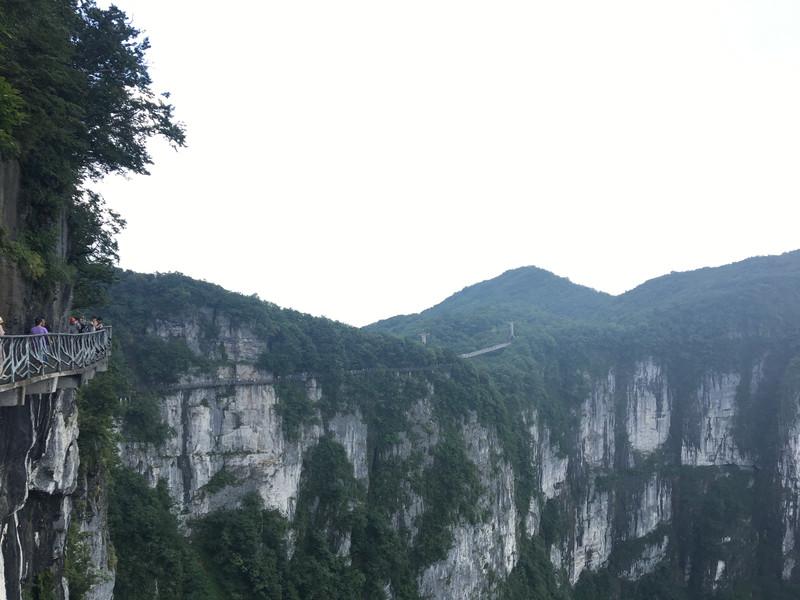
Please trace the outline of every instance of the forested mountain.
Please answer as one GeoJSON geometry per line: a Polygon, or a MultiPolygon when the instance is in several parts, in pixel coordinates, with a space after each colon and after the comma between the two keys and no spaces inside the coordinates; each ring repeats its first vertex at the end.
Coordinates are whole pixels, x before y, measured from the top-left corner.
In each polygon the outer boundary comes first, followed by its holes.
{"type": "Polygon", "coordinates": [[[108,371],[79,388],[25,395],[17,405],[0,407],[0,596],[3,600],[300,599],[391,599],[674,600],[797,599],[800,586],[800,251],[660,277],[619,296],[604,295],[532,266],[469,287],[419,315],[393,317],[362,330],[285,309],[177,274],[144,275],[116,270],[116,234],[123,223],[86,184],[108,172],[145,173],[150,162],[146,141],[155,134],[180,147],[185,135],[167,98],[153,91],[145,60],[148,43],[120,9],[86,0],[0,0],[0,310],[10,331],[22,332],[33,313],[58,321],[71,309],[101,314],[113,328],[114,352],[108,371]],[[501,344],[496,350],[467,360],[458,355],[501,344]]]}
{"type": "Polygon", "coordinates": [[[508,332],[508,321],[515,321],[516,331],[525,331],[528,323],[538,327],[556,324],[581,324],[628,329],[657,327],[667,329],[701,326],[713,335],[727,328],[749,333],[780,331],[800,321],[800,250],[779,256],[759,257],[720,267],[666,275],[649,281],[619,296],[611,296],[579,285],[535,267],[525,267],[509,271],[494,279],[468,287],[433,307],[418,314],[393,317],[368,326],[366,330],[383,331],[407,337],[416,337],[426,331],[432,344],[464,350],[469,343],[473,348],[490,338],[486,331],[494,330],[499,340],[508,332]]]}
{"type": "Polygon", "coordinates": [[[368,328],[408,333],[407,340],[304,315],[177,275],[120,274],[105,315],[118,329],[117,378],[124,377],[129,401],[112,409],[125,434],[116,479],[144,500],[148,484],[158,488],[140,521],[115,515],[140,513],[128,495],[111,495],[111,524],[118,555],[117,598],[142,598],[168,584],[177,597],[552,598],[794,598],[797,594],[798,482],[800,478],[800,337],[797,329],[798,252],[655,279],[617,298],[600,294],[536,269],[519,269],[464,291],[419,316],[401,317],[368,328]],[[174,564],[172,576],[157,568],[165,556],[147,553],[148,539],[134,536],[156,514],[163,525],[156,534],[174,564]],[[516,336],[509,346],[469,361],[452,353],[504,339],[512,312],[516,336]],[[427,348],[415,336],[423,327],[432,334],[427,348]],[[489,333],[463,326],[475,321],[489,325],[489,333]],[[165,509],[174,501],[179,521],[165,509]]]}

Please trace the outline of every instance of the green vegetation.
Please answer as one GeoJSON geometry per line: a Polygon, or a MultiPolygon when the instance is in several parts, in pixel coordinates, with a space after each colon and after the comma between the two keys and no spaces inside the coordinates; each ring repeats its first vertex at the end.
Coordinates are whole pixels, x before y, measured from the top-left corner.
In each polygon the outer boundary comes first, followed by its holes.
{"type": "Polygon", "coordinates": [[[553,573],[553,569],[547,554],[545,546],[539,538],[529,538],[522,541],[518,563],[506,580],[501,584],[498,595],[501,600],[569,600],[571,591],[565,586],[559,586],[553,573]]]}
{"type": "Polygon", "coordinates": [[[325,437],[307,456],[295,521],[291,526],[277,511],[266,509],[256,494],[245,495],[239,508],[217,511],[191,523],[192,535],[187,538],[180,534],[176,518],[170,511],[170,501],[162,484],[151,490],[141,477],[124,468],[115,469],[110,506],[112,537],[119,556],[115,598],[126,600],[141,598],[163,597],[211,600],[298,600],[310,598],[342,599],[381,597],[382,582],[391,580],[397,591],[397,598],[418,600],[410,571],[395,551],[401,549],[387,523],[365,512],[363,492],[354,478],[343,448],[325,437]],[[352,532],[352,561],[345,558],[338,550],[352,532]],[[294,550],[289,553],[290,531],[294,550]]]}
{"type": "MultiPolygon", "coordinates": [[[[146,65],[148,42],[117,7],[101,8],[92,0],[0,0],[0,159],[18,161],[21,174],[20,232],[0,231],[0,255],[13,261],[34,285],[34,302],[43,307],[57,286],[72,287],[76,307],[100,306],[110,298],[104,317],[115,326],[115,349],[109,370],[79,391],[81,473],[94,480],[110,477],[109,508],[111,532],[118,556],[116,597],[122,600],[152,598],[230,599],[382,598],[387,584],[397,600],[419,600],[415,579],[426,566],[446,556],[454,524],[480,522],[480,480],[459,429],[473,414],[499,437],[502,457],[514,466],[517,510],[524,515],[537,492],[529,429],[535,415],[549,426],[562,453],[575,453],[577,415],[593,381],[610,372],[629,373],[633,362],[652,355],[667,370],[673,399],[674,430],[667,448],[646,466],[659,468],[676,462],[681,437],[698,440],[701,434],[694,391],[705,372],[742,373],[735,438],[762,467],[751,472],[732,469],[662,470],[674,486],[674,521],[654,535],[670,537],[670,560],[637,583],[618,576],[650,538],[618,544],[606,569],[583,574],[574,590],[557,585],[547,550],[574,525],[570,502],[580,501],[590,475],[574,467],[563,498],[544,504],[539,537],[519,536],[519,563],[498,589],[499,598],[546,600],[620,599],[723,600],[798,598],[797,586],[780,582],[780,490],[773,468],[790,425],[796,421],[800,383],[800,252],[658,278],[615,298],[535,268],[522,268],[466,289],[420,315],[392,318],[362,331],[325,319],[318,319],[175,274],[143,275],[115,271],[118,233],[125,223],[85,184],[107,173],[145,173],[150,162],[146,141],[155,136],[181,147],[185,136],[166,97],[154,93],[146,65]],[[290,523],[251,494],[235,509],[219,511],[191,524],[192,536],[182,534],[163,483],[151,490],[143,478],[117,465],[117,423],[125,439],[160,444],[172,433],[160,420],[159,393],[189,373],[215,377],[217,368],[232,365],[221,331],[227,325],[247,327],[258,350],[244,361],[277,377],[278,410],[288,442],[297,440],[303,427],[340,412],[357,411],[368,425],[369,490],[357,482],[342,447],[326,436],[306,454],[294,521],[290,523]],[[426,510],[416,519],[417,537],[392,520],[414,492],[421,497],[426,510]],[[455,355],[508,340],[508,321],[515,322],[516,339],[510,347],[466,364],[455,355]],[[732,583],[713,593],[707,579],[719,559],[737,576],[732,583]],[[411,423],[409,411],[419,403],[431,406],[431,423],[411,423]],[[313,375],[323,395],[313,403],[304,384],[313,375]],[[765,383],[752,392],[749,377],[759,363],[765,383]],[[439,439],[433,448],[418,447],[421,438],[435,430],[439,439]],[[415,342],[420,332],[430,332],[430,347],[415,342]],[[401,440],[411,447],[406,456],[394,451],[401,440]],[[68,235],[64,254],[59,248],[64,224],[68,235]]],[[[95,579],[84,537],[73,524],[68,533],[65,571],[73,597],[81,598],[95,579]]],[[[54,596],[54,572],[49,569],[32,575],[24,597],[38,600],[54,596]]],[[[599,482],[615,494],[620,514],[633,478],[607,476],[599,482]]],[[[224,468],[204,488],[209,495],[237,482],[224,468]]],[[[619,451],[618,467],[631,457],[619,451]]]]}
{"type": "Polygon", "coordinates": [[[216,598],[208,593],[211,584],[192,546],[178,530],[176,518],[170,511],[171,501],[164,485],[160,484],[154,489],[150,488],[142,477],[124,468],[119,468],[114,471],[110,486],[109,503],[109,523],[113,542],[118,558],[114,597],[123,600],[150,600],[157,597],[170,598],[204,599],[216,598]]]}
{"type": "Polygon", "coordinates": [[[22,589],[22,596],[23,600],[50,600],[55,597],[55,586],[53,573],[48,569],[37,574],[33,582],[22,589]]]}
{"type": "Polygon", "coordinates": [[[70,525],[67,536],[67,544],[65,552],[65,562],[64,575],[69,582],[70,598],[76,600],[82,600],[91,587],[100,579],[91,562],[90,549],[87,542],[88,534],[80,531],[77,521],[73,520],[70,525]]]}
{"type": "Polygon", "coordinates": [[[291,441],[297,441],[301,425],[312,423],[316,417],[316,408],[309,396],[304,382],[295,380],[280,380],[275,387],[277,398],[277,410],[282,419],[282,423],[285,436],[291,441]]]}
{"type": "Polygon", "coordinates": [[[432,466],[425,471],[417,485],[417,491],[423,500],[426,509],[419,520],[419,530],[413,550],[413,563],[419,568],[444,559],[452,543],[452,526],[463,520],[474,523],[479,520],[478,503],[482,491],[476,468],[465,455],[464,442],[456,432],[448,431],[435,448],[432,466]]]}
{"type": "Polygon", "coordinates": [[[223,467],[221,470],[214,474],[208,482],[201,488],[208,494],[214,494],[229,486],[234,485],[239,482],[235,475],[223,467]]]}
{"type": "MultiPolygon", "coordinates": [[[[156,441],[170,432],[157,430],[157,391],[190,372],[202,376],[231,364],[221,334],[239,325],[256,336],[251,364],[276,376],[277,406],[288,442],[297,440],[302,427],[345,413],[357,412],[368,426],[369,490],[357,483],[343,449],[328,436],[306,453],[294,519],[291,524],[251,495],[239,509],[216,512],[192,524],[192,537],[172,536],[162,542],[179,572],[205,568],[209,577],[192,592],[180,591],[178,597],[217,598],[381,598],[388,584],[396,598],[419,600],[415,580],[425,567],[446,556],[455,524],[481,522],[481,480],[461,438],[461,425],[473,416],[497,435],[501,449],[495,460],[508,460],[514,468],[517,510],[526,515],[531,498],[538,497],[530,427],[535,414],[550,426],[553,439],[565,454],[575,453],[577,416],[593,384],[614,368],[621,390],[632,375],[633,362],[652,355],[669,372],[675,422],[690,436],[698,382],[708,372],[751,373],[758,362],[770,387],[749,397],[747,376],[740,389],[742,440],[756,428],[770,427],[776,440],[795,417],[797,405],[796,327],[786,327],[778,337],[769,325],[793,316],[794,307],[778,303],[763,315],[760,308],[736,318],[748,320],[746,334],[734,336],[711,317],[701,324],[705,299],[714,312],[726,286],[672,294],[658,281],[667,303],[659,306],[651,295],[643,294],[641,304],[625,299],[630,318],[615,317],[622,301],[580,288],[561,310],[555,300],[564,281],[555,282],[552,298],[525,317],[525,294],[513,297],[517,338],[509,348],[466,363],[452,353],[503,338],[505,317],[502,303],[483,305],[475,294],[452,315],[441,306],[424,324],[445,347],[420,346],[411,336],[419,323],[394,319],[392,327],[406,328],[406,341],[297,313],[176,274],[140,275],[124,271],[113,288],[105,319],[114,324],[127,384],[113,393],[138,396],[143,401],[122,403],[125,435],[156,441]],[[415,521],[416,537],[395,519],[416,492],[426,509],[415,521]],[[410,415],[422,405],[432,412],[429,422],[418,422],[410,415]],[[306,387],[313,376],[323,394],[313,401],[306,387]],[[465,323],[473,318],[472,309],[481,313],[473,332],[465,323]],[[430,435],[439,440],[431,449],[418,443],[430,435]],[[408,454],[395,452],[400,443],[409,443],[408,454]]],[[[774,501],[767,475],[741,470],[673,468],[674,439],[661,454],[637,461],[635,470],[600,475],[595,484],[614,495],[619,522],[624,522],[628,502],[655,468],[672,483],[674,520],[644,539],[617,543],[606,569],[584,573],[574,590],[558,584],[547,554],[574,526],[574,503],[582,501],[590,473],[572,472],[560,498],[544,503],[539,537],[519,536],[519,562],[506,581],[497,581],[499,598],[571,600],[594,598],[696,600],[711,596],[703,574],[723,559],[737,571],[737,582],[716,592],[715,598],[779,596],[792,588],[741,566],[775,564],[776,514],[758,515],[755,492],[774,501]],[[649,542],[669,538],[669,560],[643,579],[631,583],[620,576],[649,542]],[[691,556],[693,578],[686,584],[682,573],[691,556]]],[[[166,500],[157,489],[147,505],[178,531],[166,500]]],[[[212,493],[236,482],[224,469],[205,488],[212,493]]],[[[774,449],[752,435],[752,452],[765,460],[774,449]]],[[[498,297],[487,283],[482,289],[493,303],[498,297]]],[[[139,554],[123,547],[121,562],[139,554]]],[[[122,536],[120,545],[146,542],[122,536]]],[[[121,572],[122,582],[143,575],[121,572]]],[[[626,448],[623,434],[617,448],[626,448]]]]}
{"type": "Polygon", "coordinates": [[[3,0],[0,7],[3,16],[0,28],[0,160],[17,159],[21,168],[21,228],[14,243],[0,243],[0,251],[22,265],[24,273],[35,283],[43,299],[58,283],[74,284],[78,306],[96,302],[104,284],[110,283],[117,252],[115,235],[125,223],[117,214],[106,208],[101,197],[85,189],[85,183],[108,173],[146,173],[151,160],[147,150],[147,139],[159,135],[178,147],[184,143],[184,129],[174,121],[173,106],[153,92],[145,58],[149,43],[117,7],[99,8],[93,0],[3,0]],[[65,257],[58,250],[62,226],[66,222],[69,238],[65,257]]]}

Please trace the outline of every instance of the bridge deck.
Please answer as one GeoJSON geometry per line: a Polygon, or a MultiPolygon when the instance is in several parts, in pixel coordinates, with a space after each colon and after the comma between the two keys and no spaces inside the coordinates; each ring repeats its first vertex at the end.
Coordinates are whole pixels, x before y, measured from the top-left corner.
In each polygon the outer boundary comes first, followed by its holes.
{"type": "Polygon", "coordinates": [[[96,372],[106,370],[111,350],[111,328],[105,328],[95,332],[83,334],[55,334],[0,337],[0,406],[12,406],[24,403],[25,396],[34,394],[51,393],[58,389],[73,388],[94,376],[96,372]]]}

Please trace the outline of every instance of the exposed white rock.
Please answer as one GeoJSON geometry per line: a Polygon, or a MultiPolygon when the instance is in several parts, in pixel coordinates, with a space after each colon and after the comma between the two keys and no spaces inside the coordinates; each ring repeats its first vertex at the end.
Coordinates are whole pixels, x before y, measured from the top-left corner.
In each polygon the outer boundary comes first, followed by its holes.
{"type": "Polygon", "coordinates": [[[628,438],[633,450],[645,454],[653,452],[666,441],[669,433],[671,414],[671,399],[668,392],[667,381],[662,369],[652,359],[636,363],[633,378],[627,390],[627,405],[626,426],[628,438]]]}
{"type": "Polygon", "coordinates": [[[643,537],[655,530],[658,526],[669,521],[671,517],[671,483],[669,479],[660,477],[655,472],[646,482],[642,491],[638,496],[638,504],[628,514],[627,539],[634,539],[643,537]]]}
{"type": "Polygon", "coordinates": [[[621,574],[623,578],[630,580],[636,580],[652,572],[660,562],[666,558],[669,540],[668,536],[664,536],[661,540],[655,543],[646,545],[640,556],[621,574]]]}
{"type": "Polygon", "coordinates": [[[795,529],[785,525],[785,530],[782,542],[783,563],[782,566],[782,578],[789,581],[796,566],[796,559],[793,554],[795,547],[795,529]]]}
{"type": "Polygon", "coordinates": [[[326,428],[336,441],[344,447],[347,456],[354,469],[354,476],[359,480],[368,483],[367,444],[367,426],[360,413],[356,410],[356,414],[337,414],[326,424],[326,428]]]}
{"type": "Polygon", "coordinates": [[[612,547],[612,496],[609,491],[599,490],[593,483],[588,486],[583,502],[576,507],[576,527],[571,562],[568,566],[569,580],[574,586],[584,569],[595,570],[604,565],[610,555],[612,547]]]}
{"type": "Polygon", "coordinates": [[[558,494],[566,480],[569,461],[568,456],[560,456],[560,450],[557,445],[551,443],[550,429],[543,427],[539,437],[540,441],[538,445],[539,458],[538,462],[539,466],[540,488],[542,493],[546,499],[553,498],[558,494]]]}
{"type": "Polygon", "coordinates": [[[97,582],[91,586],[84,596],[85,600],[112,600],[115,581],[115,574],[112,565],[110,534],[106,517],[105,509],[97,506],[92,506],[92,513],[86,521],[81,524],[81,531],[86,534],[86,541],[89,551],[90,561],[97,575],[97,582]]]}
{"type": "Polygon", "coordinates": [[[567,569],[569,565],[565,564],[564,551],[560,545],[554,543],[550,548],[549,559],[557,573],[567,569]]]}
{"type": "MultiPolygon", "coordinates": [[[[220,507],[235,504],[245,494],[252,491],[259,493],[267,506],[277,509],[291,519],[295,508],[304,452],[317,442],[322,433],[320,425],[302,426],[295,441],[286,441],[282,420],[276,409],[277,398],[274,385],[250,385],[231,388],[198,388],[179,391],[166,396],[162,402],[162,416],[175,435],[158,448],[144,444],[126,444],[120,453],[127,465],[145,475],[152,486],[161,478],[165,480],[171,495],[185,515],[198,516],[220,507]],[[204,487],[223,469],[235,481],[210,494],[204,487]]],[[[313,403],[319,400],[320,390],[313,381],[309,381],[306,392],[313,403]]],[[[353,438],[350,450],[361,446],[353,438]]]]}
{"type": "Polygon", "coordinates": [[[682,443],[681,460],[682,464],[695,466],[724,465],[733,465],[748,466],[752,465],[752,460],[742,454],[737,445],[734,436],[734,426],[737,409],[736,397],[741,378],[739,374],[708,374],[704,378],[697,393],[697,401],[701,410],[701,428],[699,442],[684,439],[682,443]]]}
{"type": "Polygon", "coordinates": [[[348,531],[343,534],[336,545],[336,555],[342,558],[345,558],[348,565],[350,564],[350,551],[352,542],[351,537],[351,533],[348,531]]]}
{"type": "Polygon", "coordinates": [[[538,501],[536,497],[532,497],[530,501],[525,523],[526,533],[528,537],[533,537],[539,533],[541,521],[541,509],[538,501]]]}
{"type": "Polygon", "coordinates": [[[181,315],[181,321],[159,319],[147,333],[155,334],[165,339],[175,337],[183,339],[191,350],[200,356],[208,355],[208,349],[203,346],[213,341],[214,350],[222,346],[228,359],[236,363],[254,363],[266,349],[266,344],[247,327],[241,327],[239,323],[232,323],[225,314],[216,314],[210,309],[203,309],[192,315],[181,315]]]}
{"type": "Polygon", "coordinates": [[[614,401],[615,379],[612,370],[605,379],[592,381],[592,389],[589,396],[582,405],[579,438],[582,460],[588,466],[608,468],[613,467],[615,447],[615,414],[614,401]]]}
{"type": "Polygon", "coordinates": [[[53,396],[50,420],[43,455],[32,463],[29,486],[32,489],[50,494],[71,494],[76,488],[79,459],[77,442],[78,434],[78,415],[74,404],[73,393],[58,393],[53,396]]]}
{"type": "MultiPolygon", "coordinates": [[[[425,398],[414,403],[409,410],[407,417],[410,431],[398,433],[398,442],[394,444],[388,454],[389,458],[400,461],[406,461],[416,457],[420,460],[419,467],[425,469],[433,463],[433,450],[438,442],[440,434],[438,425],[434,419],[433,407],[429,399],[425,398]]],[[[409,532],[409,542],[413,543],[418,531],[417,524],[418,517],[424,512],[424,503],[422,499],[414,490],[409,481],[404,480],[400,484],[401,492],[407,500],[400,509],[392,518],[394,529],[403,529],[409,532]]]]}
{"type": "Polygon", "coordinates": [[[717,590],[722,579],[725,573],[726,566],[726,562],[718,559],[716,566],[712,587],[713,590],[717,590]]]}
{"type": "Polygon", "coordinates": [[[782,519],[784,530],[782,545],[783,562],[782,569],[783,578],[788,580],[797,563],[798,550],[796,541],[798,529],[800,529],[800,420],[797,420],[789,430],[779,461],[778,468],[783,488],[782,519]]]}
{"type": "Polygon", "coordinates": [[[501,579],[508,575],[516,563],[517,557],[516,525],[517,515],[514,499],[514,476],[510,465],[500,455],[500,445],[495,434],[481,426],[474,417],[464,426],[463,432],[469,459],[477,466],[483,490],[478,506],[489,516],[483,521],[476,524],[462,523],[453,528],[454,542],[445,559],[428,567],[418,579],[421,596],[441,599],[452,598],[466,599],[491,597],[491,572],[501,579]]]}

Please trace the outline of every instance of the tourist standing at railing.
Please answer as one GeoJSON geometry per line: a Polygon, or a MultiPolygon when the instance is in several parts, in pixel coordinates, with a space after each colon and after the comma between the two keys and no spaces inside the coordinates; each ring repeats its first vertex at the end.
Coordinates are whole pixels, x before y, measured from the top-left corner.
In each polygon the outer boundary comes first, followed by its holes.
{"type": "Polygon", "coordinates": [[[33,344],[34,356],[40,362],[44,362],[44,357],[47,344],[46,335],[49,333],[47,328],[45,319],[40,317],[35,319],[34,325],[30,332],[32,336],[37,336],[33,338],[33,344]]]}
{"type": "Polygon", "coordinates": [[[30,332],[31,335],[45,335],[49,333],[48,329],[46,327],[46,322],[44,318],[36,318],[33,326],[30,332]]]}
{"type": "Polygon", "coordinates": [[[70,334],[77,334],[82,333],[82,328],[80,323],[78,319],[74,316],[70,316],[68,320],[68,325],[67,332],[70,334]]]}

